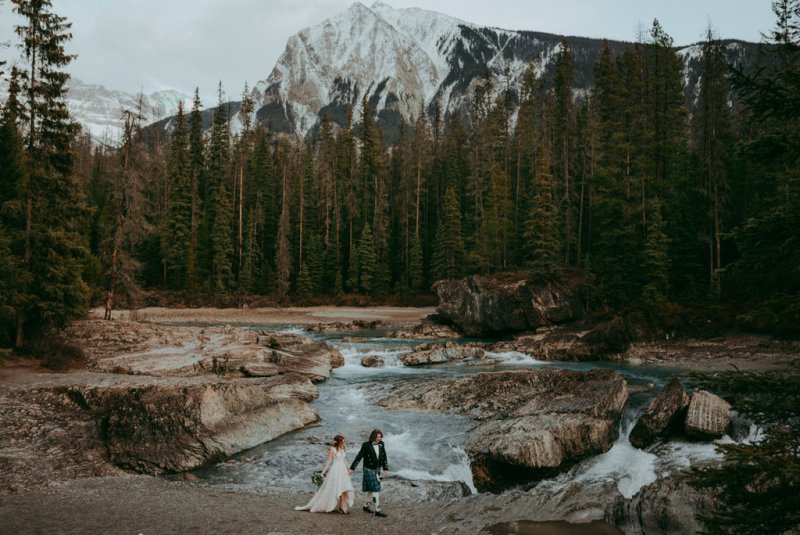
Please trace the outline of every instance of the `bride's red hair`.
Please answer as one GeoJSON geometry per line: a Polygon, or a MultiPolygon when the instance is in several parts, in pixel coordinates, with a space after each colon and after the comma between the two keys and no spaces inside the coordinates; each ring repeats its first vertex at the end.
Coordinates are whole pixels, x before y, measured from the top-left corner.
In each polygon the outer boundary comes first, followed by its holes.
{"type": "Polygon", "coordinates": [[[345,446],[344,445],[345,437],[341,435],[335,435],[333,439],[333,445],[336,449],[340,449],[345,446]]]}

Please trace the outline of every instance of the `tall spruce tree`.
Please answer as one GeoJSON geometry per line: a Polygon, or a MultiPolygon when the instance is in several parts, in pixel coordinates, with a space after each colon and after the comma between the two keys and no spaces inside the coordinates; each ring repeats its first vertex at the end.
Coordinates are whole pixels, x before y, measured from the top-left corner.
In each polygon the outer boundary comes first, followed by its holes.
{"type": "Polygon", "coordinates": [[[189,281],[195,279],[196,271],[196,263],[195,250],[192,246],[192,220],[194,199],[191,178],[191,166],[188,133],[182,104],[180,102],[174,128],[171,134],[171,147],[168,168],[171,197],[168,211],[169,215],[167,225],[170,231],[167,235],[169,256],[167,260],[169,275],[168,279],[172,288],[179,290],[189,289],[189,281]]]}
{"type": "Polygon", "coordinates": [[[212,129],[209,144],[208,165],[209,183],[213,195],[210,208],[211,232],[211,258],[212,290],[216,292],[226,292],[232,289],[234,281],[233,262],[234,245],[233,240],[233,206],[228,185],[230,181],[230,137],[227,106],[223,100],[223,92],[221,82],[219,88],[219,100],[212,119],[212,129]]]}
{"type": "Polygon", "coordinates": [[[17,324],[15,346],[22,347],[27,335],[35,335],[53,327],[60,327],[86,310],[88,290],[81,274],[83,260],[87,254],[80,232],[84,204],[80,189],[71,175],[73,163],[71,144],[79,129],[67,110],[65,84],[70,76],[62,70],[76,57],[65,52],[64,46],[71,37],[70,25],[65,18],[52,12],[50,0],[14,0],[14,10],[24,21],[16,29],[28,68],[21,74],[20,104],[25,113],[21,118],[28,171],[18,194],[25,213],[23,236],[22,265],[26,275],[22,280],[28,284],[20,288],[20,295],[26,296],[16,308],[17,324]]]}
{"type": "Polygon", "coordinates": [[[199,88],[196,88],[191,111],[189,117],[189,153],[190,157],[189,176],[192,200],[190,235],[190,246],[194,254],[194,265],[188,262],[187,286],[190,291],[197,291],[200,280],[207,279],[208,273],[204,266],[209,266],[207,246],[209,231],[204,223],[207,218],[203,215],[207,209],[209,197],[207,187],[205,170],[205,148],[202,109],[202,105],[199,95],[199,88]]]}
{"type": "Polygon", "coordinates": [[[555,102],[554,111],[554,149],[553,166],[560,206],[559,215],[561,219],[564,265],[573,265],[577,239],[574,198],[575,192],[573,171],[574,163],[575,143],[576,113],[573,92],[575,74],[574,60],[568,41],[564,38],[556,58],[556,72],[553,89],[555,102]]]}

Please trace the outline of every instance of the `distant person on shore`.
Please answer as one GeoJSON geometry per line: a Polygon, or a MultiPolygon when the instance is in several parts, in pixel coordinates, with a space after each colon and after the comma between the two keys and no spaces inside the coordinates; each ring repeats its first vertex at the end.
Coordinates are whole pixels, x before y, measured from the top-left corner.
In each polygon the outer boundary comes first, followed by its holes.
{"type": "Polygon", "coordinates": [[[306,506],[295,507],[295,510],[307,510],[311,512],[335,512],[347,514],[354,503],[354,489],[351,479],[352,469],[348,469],[346,456],[345,437],[337,434],[333,439],[333,445],[329,448],[325,466],[322,471],[323,481],[318,490],[306,506]]]}
{"type": "Polygon", "coordinates": [[[381,478],[388,473],[388,463],[384,445],[382,440],[383,434],[379,429],[375,429],[371,433],[368,441],[363,443],[359,452],[350,467],[351,474],[363,457],[364,462],[362,484],[362,491],[367,493],[363,508],[364,512],[373,513],[380,518],[388,516],[382,512],[380,502],[381,478]],[[370,506],[375,507],[373,511],[370,506]]]}

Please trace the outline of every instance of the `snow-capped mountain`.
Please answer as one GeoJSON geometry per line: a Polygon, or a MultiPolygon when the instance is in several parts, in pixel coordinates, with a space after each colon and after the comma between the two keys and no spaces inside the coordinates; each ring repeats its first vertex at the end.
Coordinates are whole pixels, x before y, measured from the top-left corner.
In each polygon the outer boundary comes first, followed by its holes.
{"type": "MultiPolygon", "coordinates": [[[[71,78],[68,82],[67,105],[74,118],[91,137],[96,142],[114,143],[120,139],[122,130],[122,114],[123,110],[138,111],[140,96],[142,107],[142,124],[146,125],[176,114],[179,102],[183,102],[185,107],[190,107],[192,98],[175,90],[163,90],[144,95],[109,89],[100,85],[83,83],[80,79],[71,78]]],[[[0,102],[6,101],[7,93],[7,85],[0,83],[0,102]]]]}
{"type": "MultiPolygon", "coordinates": [[[[551,70],[564,37],[531,31],[512,31],[480,26],[431,11],[416,8],[396,9],[379,1],[368,7],[358,1],[345,11],[315,26],[301,30],[289,39],[286,48],[268,77],[254,86],[252,95],[256,104],[256,118],[273,129],[304,135],[313,129],[323,114],[343,125],[349,107],[354,109],[353,121],[358,121],[358,105],[365,96],[388,135],[402,121],[413,121],[423,106],[429,114],[437,104],[443,113],[466,113],[475,85],[488,69],[496,88],[517,87],[525,71],[532,62],[540,75],[551,70]]],[[[575,62],[575,88],[577,94],[590,88],[593,82],[593,65],[604,43],[600,39],[567,37],[575,62]]],[[[687,96],[694,94],[697,45],[679,50],[686,63],[687,96]]],[[[730,41],[729,55],[748,56],[754,53],[755,44],[730,41]]],[[[611,47],[618,52],[631,43],[610,41],[611,47]]]]}
{"type": "Polygon", "coordinates": [[[185,109],[191,108],[191,97],[176,90],[161,90],[146,95],[108,89],[101,85],[87,84],[73,78],[68,83],[68,107],[75,118],[96,141],[107,140],[111,142],[118,140],[122,130],[122,110],[137,111],[141,100],[143,120],[141,124],[146,125],[177,113],[179,102],[183,102],[185,109]]]}

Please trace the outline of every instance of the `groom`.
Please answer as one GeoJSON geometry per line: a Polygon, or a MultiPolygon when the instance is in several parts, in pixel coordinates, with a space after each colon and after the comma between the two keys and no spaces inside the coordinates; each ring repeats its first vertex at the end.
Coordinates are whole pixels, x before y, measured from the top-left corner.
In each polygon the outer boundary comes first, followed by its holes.
{"type": "Polygon", "coordinates": [[[388,516],[381,511],[380,503],[381,479],[381,469],[384,474],[388,473],[388,463],[384,445],[382,441],[383,436],[381,430],[375,429],[371,433],[368,441],[363,443],[350,468],[354,470],[363,457],[364,463],[362,485],[362,491],[367,493],[367,499],[363,507],[363,511],[371,513],[370,503],[374,504],[374,515],[380,517],[388,516]]]}

